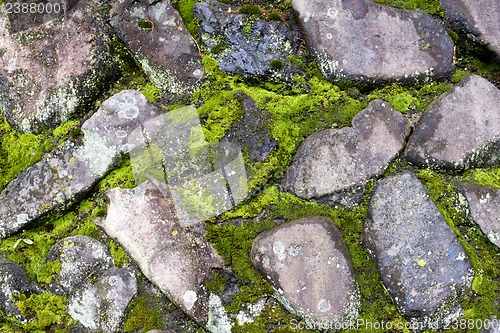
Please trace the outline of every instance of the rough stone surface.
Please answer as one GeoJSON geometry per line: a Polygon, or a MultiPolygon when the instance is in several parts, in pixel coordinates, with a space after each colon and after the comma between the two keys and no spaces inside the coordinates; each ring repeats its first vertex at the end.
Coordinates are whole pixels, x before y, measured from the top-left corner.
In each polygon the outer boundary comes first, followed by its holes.
{"type": "Polygon", "coordinates": [[[91,1],[79,1],[68,13],[47,23],[28,28],[22,31],[16,31],[17,25],[11,25],[3,6],[0,15],[0,107],[9,123],[17,130],[24,132],[38,132],[45,127],[55,127],[92,102],[92,98],[99,92],[99,86],[113,70],[114,66],[110,51],[111,45],[109,30],[99,16],[93,11],[91,1]]]}
{"type": "Polygon", "coordinates": [[[500,189],[489,187],[484,187],[468,183],[462,183],[460,186],[461,190],[468,202],[471,217],[479,226],[488,239],[497,246],[500,247],[500,189]]]}
{"type": "Polygon", "coordinates": [[[111,23],[117,33],[124,41],[144,70],[146,74],[155,85],[164,91],[176,94],[181,94],[193,90],[197,82],[201,80],[204,72],[198,50],[193,39],[184,24],[180,15],[172,6],[169,0],[153,1],[142,0],[138,1],[128,0],[119,0],[113,6],[111,12],[111,23]],[[152,26],[151,29],[139,26],[152,26]]]}
{"type": "Polygon", "coordinates": [[[255,162],[263,162],[272,150],[277,148],[277,143],[269,134],[267,130],[270,115],[267,111],[259,109],[257,103],[249,96],[238,94],[239,95],[234,97],[240,97],[241,103],[244,111],[244,115],[243,119],[234,125],[226,136],[224,140],[239,144],[243,150],[248,151],[251,160],[255,162]]]}
{"type": "Polygon", "coordinates": [[[270,281],[278,291],[278,296],[287,308],[303,317],[320,322],[353,322],[357,317],[360,304],[358,288],[355,279],[351,261],[339,230],[334,227],[329,219],[322,217],[309,217],[284,224],[262,233],[257,236],[253,243],[251,253],[252,262],[270,281]]]}
{"type": "Polygon", "coordinates": [[[409,132],[409,128],[401,114],[392,109],[389,103],[379,100],[375,100],[365,109],[356,115],[352,122],[353,126],[340,129],[328,129],[313,135],[305,140],[298,150],[284,180],[285,189],[305,199],[318,198],[364,185],[371,178],[381,175],[390,163],[404,147],[405,139],[409,132]]]}
{"type": "MultiPolygon", "coordinates": [[[[435,205],[430,199],[420,182],[410,170],[388,176],[378,182],[373,192],[369,207],[369,216],[365,224],[367,246],[370,250],[383,281],[401,313],[406,316],[425,321],[435,315],[440,316],[442,308],[449,304],[454,308],[454,299],[464,291],[470,290],[473,275],[472,268],[463,248],[435,205]]],[[[461,310],[458,308],[451,316],[457,315],[461,310]]],[[[442,320],[447,320],[445,314],[442,320]]]]}
{"type": "Polygon", "coordinates": [[[298,45],[296,36],[283,21],[277,21],[269,22],[259,18],[255,20],[249,14],[237,14],[234,9],[230,10],[230,6],[214,0],[209,0],[205,2],[199,2],[195,4],[194,9],[195,18],[200,21],[199,31],[203,45],[207,48],[218,61],[220,67],[223,71],[240,74],[254,75],[285,79],[298,70],[295,66],[290,63],[287,57],[297,53],[298,45]],[[273,61],[280,61],[279,65],[275,62],[274,66],[270,63],[273,61]]]}
{"type": "Polygon", "coordinates": [[[70,316],[77,321],[91,332],[98,332],[113,333],[118,331],[124,317],[128,304],[137,292],[137,283],[135,275],[130,269],[112,267],[99,276],[95,282],[87,281],[76,288],[75,292],[68,297],[67,305],[70,316]]]}
{"type": "Polygon", "coordinates": [[[0,310],[14,315],[19,320],[23,322],[26,320],[17,309],[15,306],[15,302],[11,298],[19,294],[25,294],[34,290],[27,280],[26,274],[23,268],[6,257],[0,256],[0,310]]]}
{"type": "Polygon", "coordinates": [[[497,164],[500,160],[500,90],[482,77],[475,75],[471,75],[458,84],[450,91],[442,95],[430,104],[409,140],[405,153],[407,160],[415,165],[433,168],[442,168],[460,170],[476,167],[485,167],[497,164]]]}
{"type": "Polygon", "coordinates": [[[73,236],[65,238],[54,245],[48,253],[47,260],[52,261],[59,260],[61,263],[60,273],[55,276],[56,284],[53,291],[59,294],[71,292],[75,287],[91,277],[96,276],[112,266],[114,262],[111,256],[109,249],[103,244],[97,240],[87,236],[73,236]]]}
{"type": "Polygon", "coordinates": [[[0,238],[5,238],[53,209],[63,207],[77,198],[90,189],[97,181],[103,177],[118,160],[122,152],[128,151],[127,136],[138,124],[156,116],[157,112],[142,94],[136,91],[123,91],[104,102],[100,108],[83,126],[83,143],[76,141],[67,141],[50,153],[44,156],[40,161],[23,172],[15,179],[5,187],[0,196],[0,238]]]}
{"type": "Polygon", "coordinates": [[[369,0],[334,0],[327,2],[320,0],[293,0],[292,4],[298,15],[306,39],[325,77],[331,80],[353,80],[374,83],[396,81],[424,81],[430,78],[450,77],[453,69],[453,44],[442,25],[429,15],[419,11],[409,11],[397,9],[375,3],[369,0]]]}
{"type": "Polygon", "coordinates": [[[500,3],[495,0],[484,0],[480,2],[469,0],[440,0],[441,5],[446,13],[446,17],[455,28],[467,33],[476,40],[486,44],[491,50],[495,52],[498,58],[500,58],[500,26],[498,23],[500,15],[500,3]]]}
{"type": "Polygon", "coordinates": [[[118,241],[138,264],[144,275],[162,290],[177,305],[200,324],[205,324],[207,320],[208,295],[204,288],[204,284],[212,275],[212,268],[219,268],[223,266],[222,260],[211,245],[205,239],[205,232],[202,223],[183,228],[177,218],[172,199],[166,189],[160,189],[148,180],[142,183],[133,190],[114,189],[107,192],[110,202],[107,218],[101,225],[106,233],[118,241]]]}

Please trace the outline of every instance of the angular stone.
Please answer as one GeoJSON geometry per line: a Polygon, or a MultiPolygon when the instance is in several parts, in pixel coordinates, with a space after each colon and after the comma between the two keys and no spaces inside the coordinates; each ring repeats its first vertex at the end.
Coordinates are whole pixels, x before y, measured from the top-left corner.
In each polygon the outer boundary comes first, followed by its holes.
{"type": "Polygon", "coordinates": [[[334,227],[329,219],[322,217],[309,217],[280,225],[257,236],[253,243],[251,253],[252,262],[267,278],[278,292],[277,294],[284,306],[294,313],[317,322],[340,323],[346,323],[356,321],[360,305],[359,294],[350,257],[339,230],[334,227]]]}
{"type": "Polygon", "coordinates": [[[462,183],[460,186],[461,190],[468,202],[471,217],[478,225],[482,231],[488,238],[493,243],[498,247],[500,247],[500,189],[489,187],[484,187],[468,183],[462,183]]]}
{"type": "Polygon", "coordinates": [[[436,315],[444,320],[449,317],[443,312],[449,304],[455,311],[451,316],[460,314],[460,309],[454,304],[456,297],[470,290],[473,276],[472,268],[462,246],[435,205],[430,199],[423,186],[411,171],[405,171],[390,176],[378,182],[372,194],[365,228],[366,232],[366,242],[384,283],[400,311],[403,315],[425,322],[436,315]]]}
{"type": "Polygon", "coordinates": [[[453,44],[441,23],[429,15],[419,11],[410,11],[397,9],[375,3],[369,0],[333,0],[329,1],[319,0],[292,0],[292,6],[298,13],[299,21],[309,46],[326,78],[333,81],[344,80],[364,81],[370,83],[381,83],[397,81],[412,82],[451,76],[453,68],[453,44]]]}
{"type": "Polygon", "coordinates": [[[205,324],[207,319],[208,295],[204,288],[205,283],[212,275],[214,268],[220,268],[224,265],[222,260],[211,245],[206,241],[203,224],[199,223],[186,228],[182,227],[178,219],[170,196],[166,189],[158,188],[149,180],[142,183],[133,190],[114,189],[107,192],[110,201],[107,218],[100,225],[108,235],[118,241],[138,264],[145,276],[150,280],[175,303],[185,312],[201,324],[205,324]]]}
{"type": "Polygon", "coordinates": [[[440,0],[440,3],[444,10],[448,21],[457,29],[472,35],[474,39],[486,44],[492,51],[496,53],[497,57],[500,58],[500,26],[498,23],[500,15],[500,3],[496,0],[484,0],[480,2],[469,0],[440,0]]]}
{"type": "Polygon", "coordinates": [[[204,72],[199,53],[194,41],[184,24],[180,15],[172,6],[169,0],[154,1],[142,0],[138,1],[130,0],[122,0],[114,3],[111,12],[111,23],[120,38],[124,41],[155,86],[164,91],[176,94],[181,94],[193,90],[197,82],[201,80],[204,72]]]}
{"type": "Polygon", "coordinates": [[[97,240],[87,236],[72,236],[63,239],[55,244],[48,253],[47,260],[52,261],[59,260],[61,263],[60,272],[55,276],[56,284],[53,291],[59,294],[71,292],[75,287],[88,279],[92,276],[97,276],[105,270],[111,267],[114,263],[109,250],[106,246],[97,240]]]}
{"type": "Polygon", "coordinates": [[[405,139],[409,132],[409,128],[403,116],[391,108],[389,103],[379,100],[375,100],[370,103],[368,107],[356,115],[352,122],[353,126],[339,129],[328,129],[313,135],[305,140],[299,148],[290,167],[287,172],[284,182],[285,189],[303,198],[309,199],[322,197],[363,185],[371,178],[381,175],[393,159],[404,149],[405,139]]]}
{"type": "Polygon", "coordinates": [[[88,281],[78,286],[75,291],[68,297],[67,304],[68,313],[70,316],[92,332],[100,332],[111,333],[118,332],[124,318],[128,304],[137,292],[137,283],[135,275],[130,269],[113,267],[106,271],[93,282],[88,281]]]}
{"type": "Polygon", "coordinates": [[[0,107],[11,126],[21,132],[38,132],[47,127],[54,127],[67,120],[76,113],[92,103],[94,98],[99,92],[100,85],[105,82],[115,66],[111,54],[111,40],[108,28],[89,2],[80,1],[75,6],[71,7],[67,14],[44,24],[34,26],[22,31],[16,31],[16,26],[9,24],[9,19],[3,11],[0,15],[0,92],[0,107]]]}
{"type": "Polygon", "coordinates": [[[244,116],[242,120],[233,125],[229,132],[224,139],[225,140],[239,144],[243,150],[248,151],[251,160],[255,162],[263,162],[271,152],[273,149],[277,148],[277,142],[268,134],[267,127],[269,124],[269,113],[264,110],[260,110],[257,104],[251,96],[241,96],[240,94],[242,107],[244,112],[244,116]]]}
{"type": "Polygon", "coordinates": [[[294,72],[297,72],[298,68],[291,64],[287,57],[297,53],[298,47],[297,37],[283,21],[275,21],[269,22],[259,18],[255,20],[251,15],[237,14],[235,8],[214,0],[209,0],[205,2],[197,2],[194,7],[194,16],[199,22],[199,32],[203,45],[210,51],[212,56],[218,61],[219,66],[223,71],[243,75],[250,75],[269,76],[284,79],[291,78],[294,72]],[[275,61],[273,66],[271,61],[275,61]]]}
{"type": "Polygon", "coordinates": [[[500,160],[500,90],[482,77],[475,75],[471,75],[463,80],[450,91],[440,96],[430,104],[408,142],[405,152],[406,157],[409,162],[415,165],[432,168],[440,168],[462,170],[474,167],[485,167],[497,164],[500,160]]]}
{"type": "Polygon", "coordinates": [[[0,240],[16,232],[28,224],[54,209],[64,207],[89,190],[96,182],[102,178],[119,159],[121,153],[128,151],[127,137],[129,133],[142,122],[158,115],[156,110],[141,93],[134,91],[123,91],[104,102],[98,111],[82,126],[83,133],[83,144],[79,141],[68,141],[44,156],[40,161],[23,172],[15,179],[7,185],[0,195],[0,240]]]}

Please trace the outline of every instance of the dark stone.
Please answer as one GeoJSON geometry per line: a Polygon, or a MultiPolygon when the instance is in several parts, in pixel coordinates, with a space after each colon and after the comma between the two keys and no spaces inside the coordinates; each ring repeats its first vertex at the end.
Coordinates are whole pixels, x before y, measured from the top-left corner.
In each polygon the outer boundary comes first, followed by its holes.
{"type": "Polygon", "coordinates": [[[271,283],[276,290],[281,303],[292,312],[300,316],[317,322],[340,323],[351,323],[356,320],[360,305],[359,294],[350,257],[339,230],[333,226],[330,220],[324,217],[309,217],[280,225],[259,235],[254,239],[251,252],[252,262],[271,283]]]}
{"type": "Polygon", "coordinates": [[[500,160],[500,90],[482,77],[475,75],[471,75],[463,80],[450,91],[442,95],[430,104],[408,142],[405,152],[407,160],[414,165],[431,168],[440,168],[456,170],[463,170],[475,167],[486,167],[498,164],[500,160]]]}
{"type": "Polygon", "coordinates": [[[427,323],[435,319],[444,322],[457,318],[463,313],[455,299],[470,290],[473,277],[472,266],[456,236],[450,228],[436,206],[430,199],[421,183],[410,170],[388,176],[378,182],[373,192],[369,207],[368,218],[365,225],[367,246],[370,251],[384,283],[403,316],[427,323]]]}
{"type": "Polygon", "coordinates": [[[146,0],[135,1],[131,0],[122,0],[114,3],[111,12],[111,23],[117,33],[131,51],[155,86],[166,92],[174,94],[183,94],[193,90],[204,74],[198,50],[192,37],[185,26],[179,13],[174,9],[169,0],[152,1],[146,0]]]}
{"type": "Polygon", "coordinates": [[[90,3],[81,0],[64,15],[46,24],[24,29],[24,26],[18,27],[19,32],[9,31],[8,19],[5,13],[0,14],[0,58],[2,65],[0,69],[0,106],[9,124],[19,131],[26,132],[39,132],[45,128],[52,128],[65,121],[93,102],[93,98],[99,93],[100,87],[114,70],[115,64],[111,56],[111,43],[110,32],[100,16],[95,11],[90,3]]]}
{"type": "Polygon", "coordinates": [[[333,81],[350,80],[371,83],[383,83],[399,81],[412,82],[451,77],[453,69],[453,44],[441,23],[423,12],[402,10],[378,4],[368,0],[337,0],[333,1],[315,0],[295,0],[291,3],[298,14],[299,20],[307,42],[317,62],[326,78],[333,81]]]}

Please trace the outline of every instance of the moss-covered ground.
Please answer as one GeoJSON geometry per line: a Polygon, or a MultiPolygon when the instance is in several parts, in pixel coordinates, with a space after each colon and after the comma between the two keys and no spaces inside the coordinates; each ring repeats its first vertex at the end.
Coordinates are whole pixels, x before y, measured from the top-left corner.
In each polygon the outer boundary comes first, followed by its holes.
{"type": "MultiPolygon", "coordinates": [[[[242,105],[233,97],[239,90],[255,99],[260,108],[269,111],[271,120],[267,130],[278,143],[278,148],[269,155],[265,162],[254,163],[245,155],[251,195],[236,208],[206,222],[207,237],[233,271],[240,290],[226,306],[227,312],[235,314],[260,298],[274,295],[272,287],[252,266],[249,254],[252,242],[256,235],[283,222],[314,215],[328,216],[341,231],[352,259],[361,293],[361,319],[372,322],[389,321],[394,324],[406,321],[399,313],[386,290],[363,242],[363,222],[366,217],[367,205],[374,182],[368,184],[363,203],[353,210],[335,208],[306,201],[280,190],[279,184],[299,145],[308,136],[323,129],[349,126],[353,117],[375,98],[386,99],[397,111],[410,115],[424,112],[429,103],[471,73],[478,73],[498,84],[500,64],[491,61],[483,47],[466,41],[459,33],[449,30],[450,35],[457,44],[457,70],[450,81],[407,86],[394,84],[375,89],[355,86],[339,87],[324,80],[315,64],[306,57],[290,57],[290,61],[302,68],[306,76],[296,76],[293,84],[244,79],[238,76],[229,76],[221,72],[214,58],[204,55],[203,62],[207,79],[193,95],[190,101],[174,105],[160,105],[167,111],[183,105],[194,104],[198,109],[206,139],[213,143],[223,138],[233,123],[243,116],[242,105]]],[[[70,235],[88,235],[96,238],[108,245],[118,267],[134,265],[122,247],[105,236],[93,221],[106,215],[107,205],[105,191],[113,187],[132,188],[135,184],[129,159],[125,156],[120,165],[97,184],[83,200],[61,211],[54,212],[19,233],[0,242],[0,253],[25,267],[29,278],[45,286],[61,266],[56,262],[46,262],[45,258],[50,248],[58,241],[70,235]]],[[[414,170],[466,250],[476,271],[472,293],[461,300],[466,319],[485,319],[495,316],[500,318],[500,282],[499,249],[493,246],[464,212],[455,185],[457,181],[467,181],[500,188],[500,168],[470,170],[460,174],[449,174],[426,170],[414,170]]],[[[67,139],[78,135],[82,120],[73,120],[53,130],[37,135],[17,133],[0,117],[0,190],[20,173],[67,139]]],[[[0,332],[66,332],[74,322],[65,312],[65,298],[47,292],[39,295],[18,295],[18,309],[34,320],[23,324],[7,314],[0,313],[0,332]]],[[[120,76],[95,104],[96,108],[108,97],[124,89],[139,89],[153,102],[161,104],[164,99],[162,92],[149,82],[120,42],[115,40],[115,49],[122,72],[120,76]]],[[[155,296],[144,291],[130,303],[123,332],[163,328],[167,323],[155,296]]],[[[300,320],[279,305],[266,307],[255,322],[234,327],[233,332],[311,332],[306,329],[296,330],[293,324],[300,320]]],[[[438,1],[402,0],[376,1],[405,9],[421,9],[440,18],[443,14],[438,1]]],[[[192,8],[196,0],[172,0],[178,8],[189,30],[196,37],[197,24],[192,15],[192,8]]],[[[232,279],[225,272],[219,272],[205,287],[218,295],[223,293],[232,279]]],[[[264,13],[289,11],[291,1],[260,1],[259,9],[264,13]]],[[[403,158],[397,158],[388,169],[386,175],[410,167],[403,158]]],[[[247,6],[245,10],[261,15],[255,7],[247,6]]],[[[463,332],[458,328],[448,332],[463,332]]],[[[252,6],[252,1],[241,1],[252,6]]],[[[367,329],[355,331],[374,332],[367,329]]]]}

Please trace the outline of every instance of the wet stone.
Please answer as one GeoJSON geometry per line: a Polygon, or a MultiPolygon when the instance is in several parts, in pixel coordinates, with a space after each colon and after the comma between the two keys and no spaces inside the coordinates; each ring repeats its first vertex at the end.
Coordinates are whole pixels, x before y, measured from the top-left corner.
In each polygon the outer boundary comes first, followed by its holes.
{"type": "Polygon", "coordinates": [[[430,104],[409,140],[405,152],[406,157],[409,162],[418,166],[440,169],[462,170],[477,167],[487,167],[500,163],[500,90],[488,81],[477,75],[471,75],[463,80],[450,91],[440,96],[430,104]]]}
{"type": "Polygon", "coordinates": [[[372,83],[384,83],[398,81],[414,82],[449,77],[453,69],[453,44],[441,23],[423,12],[402,10],[378,4],[368,0],[358,0],[354,1],[340,0],[327,1],[321,0],[292,0],[292,6],[297,12],[298,18],[308,44],[324,76],[332,81],[351,80],[372,83]]]}
{"type": "Polygon", "coordinates": [[[359,293],[349,255],[339,230],[334,227],[329,219],[322,217],[310,217],[282,224],[272,229],[259,234],[253,243],[251,253],[252,262],[272,284],[280,301],[286,308],[302,317],[316,322],[347,323],[355,321],[357,317],[360,304],[359,293]]]}
{"type": "Polygon", "coordinates": [[[423,186],[410,170],[388,176],[376,184],[369,206],[368,218],[365,225],[367,246],[370,251],[384,283],[401,313],[405,316],[426,323],[432,318],[444,321],[458,317],[463,313],[455,300],[464,293],[470,291],[473,275],[472,266],[456,236],[450,228],[436,206],[430,199],[423,186]]]}

